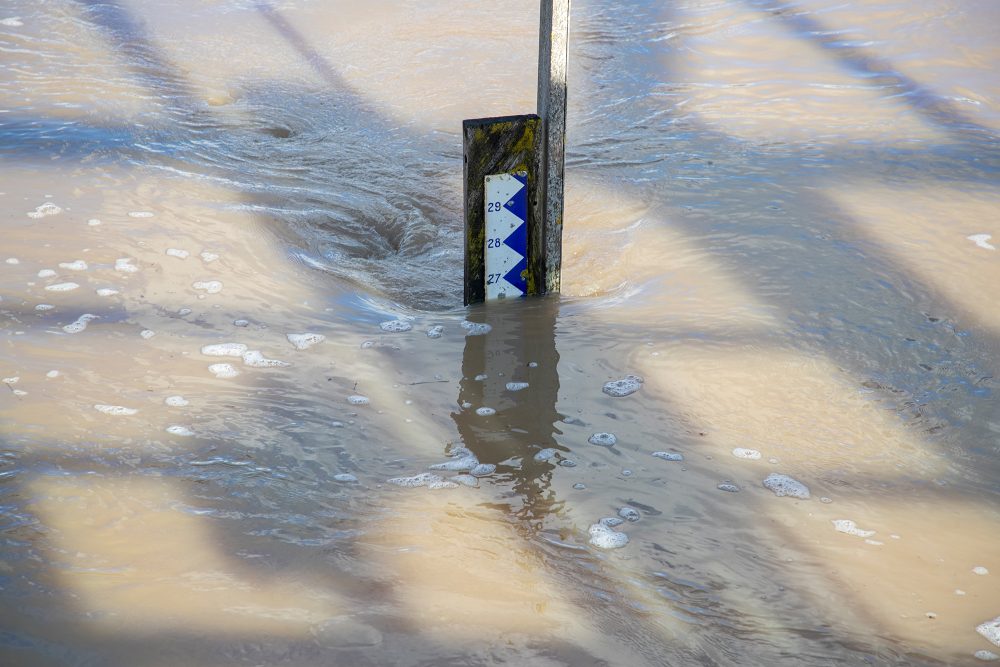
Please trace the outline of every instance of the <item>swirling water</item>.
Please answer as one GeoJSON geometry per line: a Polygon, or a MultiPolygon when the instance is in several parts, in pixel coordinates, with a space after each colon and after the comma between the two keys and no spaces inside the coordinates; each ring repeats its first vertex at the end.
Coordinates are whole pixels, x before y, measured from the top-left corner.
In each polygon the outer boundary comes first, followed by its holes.
{"type": "Polygon", "coordinates": [[[702,0],[574,3],[563,296],[462,309],[461,119],[533,111],[537,3],[247,1],[148,3],[96,0],[11,2],[0,9],[0,391],[0,662],[13,665],[444,664],[976,664],[975,651],[1000,651],[975,629],[1000,615],[1000,409],[997,398],[1000,345],[1000,83],[995,71],[999,9],[988,2],[702,0]],[[765,479],[791,479],[809,492],[775,496],[765,479]],[[601,388],[627,377],[642,378],[614,396],[601,388]],[[595,448],[593,434],[614,433],[614,443],[595,448]]]}

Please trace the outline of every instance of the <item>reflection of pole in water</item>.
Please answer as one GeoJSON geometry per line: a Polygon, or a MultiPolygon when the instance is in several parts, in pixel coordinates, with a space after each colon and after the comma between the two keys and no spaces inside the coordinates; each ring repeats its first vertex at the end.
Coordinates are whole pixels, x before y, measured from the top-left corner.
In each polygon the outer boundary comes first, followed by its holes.
{"type": "Polygon", "coordinates": [[[534,454],[545,448],[566,449],[555,442],[556,424],[562,417],[556,410],[559,382],[557,367],[559,358],[555,343],[555,323],[559,302],[553,298],[493,302],[470,313],[469,320],[490,325],[491,331],[484,335],[468,335],[465,341],[459,399],[460,409],[452,414],[464,445],[484,463],[499,463],[495,479],[512,482],[510,510],[534,529],[540,528],[543,518],[558,505],[550,485],[555,460],[537,461],[534,454]],[[496,415],[482,417],[475,412],[480,406],[496,409],[496,415]],[[528,387],[518,390],[508,389],[508,383],[527,383],[528,387]]]}

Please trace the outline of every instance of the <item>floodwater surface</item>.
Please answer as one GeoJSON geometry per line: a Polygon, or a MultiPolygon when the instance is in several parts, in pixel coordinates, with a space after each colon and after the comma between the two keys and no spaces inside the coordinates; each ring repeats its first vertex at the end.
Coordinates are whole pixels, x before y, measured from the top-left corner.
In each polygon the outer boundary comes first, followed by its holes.
{"type": "Polygon", "coordinates": [[[574,2],[562,296],[462,308],[461,120],[534,111],[538,3],[309,0],[7,0],[0,12],[0,664],[13,666],[340,665],[980,665],[1000,655],[1000,132],[1000,5],[984,0],[719,0],[574,2]]]}

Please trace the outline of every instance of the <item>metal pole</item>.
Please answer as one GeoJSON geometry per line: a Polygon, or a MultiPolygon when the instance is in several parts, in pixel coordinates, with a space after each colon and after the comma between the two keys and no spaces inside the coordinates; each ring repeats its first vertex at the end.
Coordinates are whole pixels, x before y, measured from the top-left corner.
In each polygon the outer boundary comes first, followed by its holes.
{"type": "Polygon", "coordinates": [[[563,213],[568,53],[570,6],[571,0],[541,0],[541,12],[539,41],[537,110],[542,120],[542,134],[540,167],[541,177],[541,202],[544,218],[545,292],[560,292],[563,213]]]}

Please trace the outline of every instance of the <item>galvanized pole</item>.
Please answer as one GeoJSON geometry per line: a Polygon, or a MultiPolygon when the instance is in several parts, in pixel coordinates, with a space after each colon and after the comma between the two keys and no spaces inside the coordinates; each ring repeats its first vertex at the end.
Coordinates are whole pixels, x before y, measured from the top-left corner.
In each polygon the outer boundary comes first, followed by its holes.
{"type": "Polygon", "coordinates": [[[567,70],[570,15],[570,0],[541,0],[541,13],[539,38],[537,112],[542,121],[542,134],[540,164],[540,195],[543,214],[545,282],[545,292],[560,292],[561,268],[567,91],[567,70]]]}

